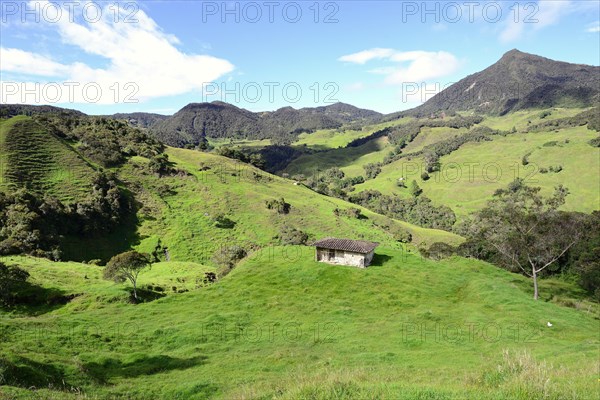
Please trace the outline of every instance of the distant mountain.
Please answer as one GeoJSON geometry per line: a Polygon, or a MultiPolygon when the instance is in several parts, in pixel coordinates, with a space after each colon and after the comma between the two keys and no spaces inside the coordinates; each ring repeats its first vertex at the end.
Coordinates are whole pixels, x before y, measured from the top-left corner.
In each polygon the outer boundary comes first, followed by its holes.
{"type": "Polygon", "coordinates": [[[504,54],[499,61],[482,71],[468,76],[439,93],[420,106],[404,112],[396,113],[396,115],[406,115],[425,116],[442,111],[474,111],[494,115],[503,115],[512,111],[533,108],[546,108],[558,106],[569,107],[584,107],[596,105],[600,99],[600,67],[556,61],[543,57],[522,52],[515,49],[504,54]]]}
{"type": "Polygon", "coordinates": [[[186,106],[175,114],[151,126],[150,133],[158,139],[172,146],[196,145],[206,137],[215,138],[227,138],[231,137],[255,139],[290,139],[302,132],[308,132],[319,129],[336,128],[348,123],[357,122],[369,122],[380,118],[381,114],[374,111],[361,109],[347,104],[339,103],[323,107],[295,109],[291,107],[285,107],[272,112],[263,112],[255,113],[224,102],[215,101],[211,103],[193,103],[186,106]]]}

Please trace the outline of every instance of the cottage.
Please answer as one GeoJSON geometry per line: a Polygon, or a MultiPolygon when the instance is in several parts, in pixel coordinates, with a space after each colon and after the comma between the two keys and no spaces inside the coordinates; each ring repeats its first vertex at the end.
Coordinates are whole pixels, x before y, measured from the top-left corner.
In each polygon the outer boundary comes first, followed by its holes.
{"type": "Polygon", "coordinates": [[[370,264],[373,258],[375,249],[379,243],[346,239],[326,238],[313,243],[316,249],[315,261],[343,265],[354,266],[364,268],[370,264]]]}

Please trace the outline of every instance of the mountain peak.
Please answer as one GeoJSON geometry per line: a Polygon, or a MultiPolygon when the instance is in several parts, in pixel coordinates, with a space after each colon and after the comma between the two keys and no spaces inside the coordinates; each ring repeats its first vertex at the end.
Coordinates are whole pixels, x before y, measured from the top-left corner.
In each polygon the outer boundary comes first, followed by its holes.
{"type": "Polygon", "coordinates": [[[504,54],[496,64],[501,64],[505,62],[518,61],[536,61],[546,60],[552,62],[559,62],[557,61],[551,60],[534,54],[523,52],[517,49],[512,49],[504,54]]]}
{"type": "Polygon", "coordinates": [[[504,54],[496,63],[481,71],[468,76],[439,93],[422,105],[405,113],[417,115],[429,115],[444,111],[473,111],[495,115],[503,115],[510,112],[522,109],[554,107],[585,107],[594,105],[600,97],[600,67],[562,62],[512,49],[504,54]]]}
{"type": "Polygon", "coordinates": [[[528,53],[523,52],[515,48],[506,52],[502,57],[502,58],[507,57],[519,55],[528,55],[528,53]]]}

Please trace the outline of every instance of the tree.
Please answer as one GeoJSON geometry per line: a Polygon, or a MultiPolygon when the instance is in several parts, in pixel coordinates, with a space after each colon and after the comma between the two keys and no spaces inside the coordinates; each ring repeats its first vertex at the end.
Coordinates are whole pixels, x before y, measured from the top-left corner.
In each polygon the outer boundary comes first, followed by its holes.
{"type": "Polygon", "coordinates": [[[113,256],[104,269],[104,278],[113,280],[116,282],[124,282],[125,280],[129,280],[133,286],[134,299],[138,300],[137,293],[137,279],[140,272],[151,264],[149,255],[140,253],[136,251],[129,251],[113,256]]]}
{"type": "Polygon", "coordinates": [[[439,155],[433,151],[428,151],[424,152],[423,157],[425,164],[426,172],[430,173],[433,172],[438,171],[440,170],[439,155]]]}
{"type": "Polygon", "coordinates": [[[250,155],[249,159],[249,163],[256,167],[260,169],[264,169],[266,165],[266,160],[265,160],[263,155],[259,153],[255,153],[250,155]]]}
{"type": "Polygon", "coordinates": [[[158,155],[151,158],[148,164],[149,170],[160,177],[170,172],[170,168],[171,169],[167,154],[162,153],[158,155]]]}
{"type": "Polygon", "coordinates": [[[413,180],[411,184],[410,191],[410,192],[413,197],[418,197],[422,192],[422,190],[416,181],[417,180],[413,180]]]}
{"type": "Polygon", "coordinates": [[[583,220],[582,234],[580,240],[569,252],[566,268],[576,273],[579,277],[579,285],[600,301],[600,235],[597,233],[600,232],[600,211],[594,211],[590,214],[582,214],[583,220]]]}
{"type": "Polygon", "coordinates": [[[369,163],[365,165],[363,165],[363,170],[364,168],[365,172],[366,179],[372,179],[376,178],[379,173],[381,173],[381,169],[379,164],[375,163],[369,163]]]}
{"type": "Polygon", "coordinates": [[[469,234],[472,238],[482,238],[499,254],[504,266],[512,270],[519,271],[533,279],[534,291],[534,300],[539,298],[538,281],[539,275],[567,253],[578,241],[581,235],[580,222],[576,214],[559,212],[558,208],[564,203],[569,191],[561,185],[555,188],[554,194],[547,198],[541,197],[539,187],[529,187],[523,184],[522,179],[516,179],[508,188],[496,191],[493,199],[488,202],[487,206],[475,215],[469,234]]]}

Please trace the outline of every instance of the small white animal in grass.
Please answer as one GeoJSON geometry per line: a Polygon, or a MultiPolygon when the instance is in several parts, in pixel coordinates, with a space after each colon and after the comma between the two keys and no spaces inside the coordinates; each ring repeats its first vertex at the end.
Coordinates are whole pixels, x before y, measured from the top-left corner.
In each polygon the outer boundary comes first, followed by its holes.
{"type": "Polygon", "coordinates": [[[547,321],[547,326],[550,327],[554,326],[553,325],[552,323],[548,322],[547,321]]]}

